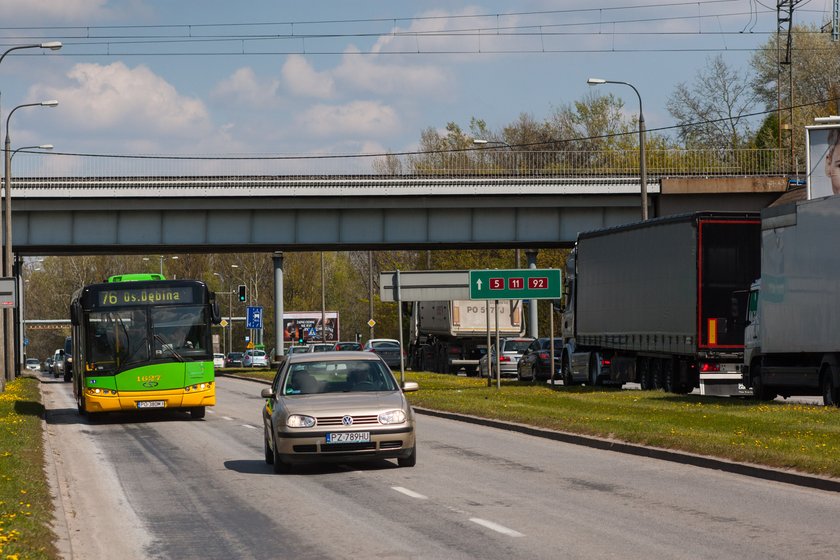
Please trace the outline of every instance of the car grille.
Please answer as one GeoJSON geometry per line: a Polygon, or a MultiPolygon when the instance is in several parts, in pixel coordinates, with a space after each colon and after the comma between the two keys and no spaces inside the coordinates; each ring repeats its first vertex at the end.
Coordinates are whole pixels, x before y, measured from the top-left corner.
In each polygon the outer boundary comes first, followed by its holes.
{"type": "MultiPolygon", "coordinates": [[[[344,426],[343,420],[344,416],[331,416],[327,417],[316,417],[317,425],[321,427],[336,426],[344,426]]],[[[352,426],[360,425],[379,425],[378,415],[360,415],[358,416],[352,416],[353,421],[352,426]]]]}
{"type": "Polygon", "coordinates": [[[355,451],[376,450],[376,442],[366,442],[364,443],[347,443],[324,445],[321,446],[321,453],[340,452],[355,451]]]}

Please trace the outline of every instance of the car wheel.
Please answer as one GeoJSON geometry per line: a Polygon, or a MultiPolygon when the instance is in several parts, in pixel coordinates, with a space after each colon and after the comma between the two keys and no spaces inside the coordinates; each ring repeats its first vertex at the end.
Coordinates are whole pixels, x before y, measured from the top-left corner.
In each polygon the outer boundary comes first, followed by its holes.
{"type": "Polygon", "coordinates": [[[412,449],[410,454],[404,458],[398,458],[398,467],[413,467],[416,465],[417,455],[416,444],[412,449]]]}
{"type": "Polygon", "coordinates": [[[278,448],[275,437],[272,429],[273,447],[272,456],[272,460],[273,470],[275,474],[285,474],[291,471],[290,466],[283,461],[278,452],[278,448]]]}
{"type": "Polygon", "coordinates": [[[270,465],[274,465],[274,454],[270,444],[269,443],[269,438],[270,436],[268,427],[264,427],[264,444],[265,462],[270,465]]]}
{"type": "Polygon", "coordinates": [[[190,415],[193,420],[203,419],[206,414],[206,410],[204,406],[196,407],[190,409],[190,415]]]}

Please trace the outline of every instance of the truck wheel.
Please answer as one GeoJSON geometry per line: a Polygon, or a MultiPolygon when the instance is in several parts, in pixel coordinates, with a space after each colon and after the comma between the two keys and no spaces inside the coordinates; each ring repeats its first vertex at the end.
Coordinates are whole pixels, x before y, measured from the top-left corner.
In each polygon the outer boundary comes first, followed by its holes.
{"type": "Polygon", "coordinates": [[[820,378],[820,385],[823,398],[823,402],[825,406],[829,406],[840,407],[840,390],[834,386],[831,373],[831,370],[829,366],[824,366],[820,378]]]}
{"type": "Polygon", "coordinates": [[[568,387],[574,385],[574,380],[572,372],[570,366],[568,358],[565,354],[561,361],[562,376],[563,380],[563,384],[568,387]]]}
{"type": "Polygon", "coordinates": [[[657,358],[651,358],[649,367],[650,387],[651,390],[658,390],[663,388],[662,375],[662,367],[661,360],[657,358]]]}
{"type": "Polygon", "coordinates": [[[776,393],[771,391],[769,388],[765,387],[762,381],[762,377],[759,365],[756,364],[751,367],[752,374],[751,379],[751,384],[753,389],[754,397],[761,401],[772,401],[777,395],[776,393]]]}
{"type": "Polygon", "coordinates": [[[594,353],[590,356],[589,365],[589,382],[591,386],[595,386],[600,384],[598,377],[597,361],[597,357],[594,353]]]}
{"type": "Polygon", "coordinates": [[[662,386],[665,392],[672,393],[676,393],[676,385],[675,374],[672,361],[665,359],[662,362],[662,386]]]}

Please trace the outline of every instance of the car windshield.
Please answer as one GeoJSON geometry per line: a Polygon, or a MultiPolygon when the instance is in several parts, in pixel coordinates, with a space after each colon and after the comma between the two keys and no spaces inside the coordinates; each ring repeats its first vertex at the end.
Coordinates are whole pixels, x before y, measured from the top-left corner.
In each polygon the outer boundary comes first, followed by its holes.
{"type": "Polygon", "coordinates": [[[27,364],[34,365],[39,365],[40,363],[38,359],[27,359],[25,363],[27,364]]]}
{"type": "Polygon", "coordinates": [[[292,364],[287,372],[282,393],[286,395],[304,395],[328,393],[346,393],[388,391],[397,391],[397,385],[392,375],[385,365],[378,361],[327,360],[321,361],[292,364]]]}
{"type": "MultiPolygon", "coordinates": [[[[554,348],[555,352],[562,350],[563,346],[563,341],[560,339],[554,339],[554,348]]],[[[550,340],[546,339],[541,341],[540,346],[541,349],[548,350],[550,347],[549,341],[550,340]]]]}
{"type": "Polygon", "coordinates": [[[511,339],[503,341],[502,347],[504,352],[512,352],[523,353],[529,347],[533,340],[513,340],[511,339]]]}

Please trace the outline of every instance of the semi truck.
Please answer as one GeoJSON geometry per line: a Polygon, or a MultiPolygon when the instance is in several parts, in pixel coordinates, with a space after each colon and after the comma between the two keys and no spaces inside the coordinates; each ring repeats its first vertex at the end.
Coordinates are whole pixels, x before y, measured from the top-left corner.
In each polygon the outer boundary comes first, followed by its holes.
{"type": "MultiPolygon", "coordinates": [[[[409,343],[409,362],[415,371],[430,371],[442,373],[456,373],[463,367],[469,375],[477,375],[479,360],[486,351],[486,343],[488,323],[488,310],[491,331],[495,337],[495,322],[496,310],[494,301],[453,300],[449,301],[429,301],[413,302],[411,306],[409,343]]],[[[499,300],[498,304],[499,332],[501,337],[520,336],[524,333],[522,302],[518,300],[499,300]]]]}
{"type": "Polygon", "coordinates": [[[749,388],[743,383],[744,311],[750,284],[759,273],[760,215],[755,212],[706,212],[671,216],[578,234],[576,245],[566,262],[562,327],[564,345],[560,358],[564,385],[638,382],[643,389],[659,389],[684,394],[698,388],[705,395],[751,395],[749,388]]]}
{"type": "Polygon", "coordinates": [[[779,395],[822,395],[824,404],[837,406],[840,402],[840,284],[840,248],[836,240],[840,227],[840,195],[764,209],[761,214],[761,276],[751,287],[746,317],[744,365],[744,376],[759,399],[770,400],[779,395]]]}

